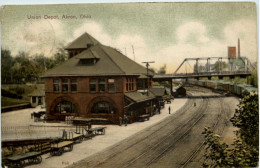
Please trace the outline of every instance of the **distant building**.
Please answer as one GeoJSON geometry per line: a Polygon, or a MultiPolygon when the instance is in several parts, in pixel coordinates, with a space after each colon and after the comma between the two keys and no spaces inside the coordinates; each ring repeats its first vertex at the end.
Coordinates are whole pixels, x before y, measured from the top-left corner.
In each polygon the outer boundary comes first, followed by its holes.
{"type": "Polygon", "coordinates": [[[154,88],[150,88],[151,95],[152,93],[156,98],[158,101],[163,101],[165,99],[167,99],[165,98],[170,96],[168,94],[165,87],[160,88],[158,87],[152,87],[154,88]]]}
{"type": "Polygon", "coordinates": [[[176,97],[185,97],[186,95],[186,89],[181,85],[178,86],[173,88],[173,96],[176,97]]]}
{"type": "Polygon", "coordinates": [[[65,48],[69,54],[69,59],[62,64],[46,72],[45,76],[45,88],[47,116],[47,120],[64,120],[67,115],[79,116],[98,119],[105,119],[110,123],[119,123],[119,120],[126,115],[134,122],[136,117],[143,114],[150,114],[155,103],[154,102],[155,97],[152,95],[141,94],[137,92],[137,83],[139,88],[145,90],[146,86],[152,87],[152,75],[147,77],[146,74],[146,68],[136,63],[120,52],[113,48],[103,45],[87,33],[84,33],[65,48]],[[147,82],[150,77],[149,83],[147,82]]]}
{"type": "Polygon", "coordinates": [[[236,47],[228,47],[228,58],[236,58],[236,47]]]}
{"type": "Polygon", "coordinates": [[[43,106],[45,106],[45,91],[43,90],[35,90],[34,92],[28,95],[30,98],[30,102],[32,107],[36,107],[40,105],[43,106]]]}

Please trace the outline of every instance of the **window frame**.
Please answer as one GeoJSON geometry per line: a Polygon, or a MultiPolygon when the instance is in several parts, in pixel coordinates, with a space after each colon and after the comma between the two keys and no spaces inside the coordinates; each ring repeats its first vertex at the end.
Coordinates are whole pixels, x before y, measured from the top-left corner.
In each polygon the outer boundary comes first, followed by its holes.
{"type": "Polygon", "coordinates": [[[62,93],[68,93],[69,91],[69,79],[65,78],[63,79],[62,80],[62,93]],[[66,88],[67,87],[67,90],[64,90],[64,88],[66,88]],[[67,80],[66,81],[66,82],[63,81],[67,80]],[[65,85],[66,87],[64,87],[65,85]]]}
{"type": "Polygon", "coordinates": [[[106,79],[107,78],[99,78],[98,83],[98,92],[101,93],[105,93],[107,91],[106,86],[106,82],[107,84],[106,79]],[[102,92],[101,89],[103,86],[104,90],[102,92]]]}
{"type": "Polygon", "coordinates": [[[70,79],[70,91],[73,93],[77,93],[78,89],[77,84],[78,86],[78,82],[77,78],[72,78],[74,79],[70,79]],[[75,84],[76,88],[75,86],[76,89],[74,90],[72,89],[75,84]]]}
{"type": "Polygon", "coordinates": [[[98,79],[96,78],[90,78],[89,83],[89,92],[92,93],[97,93],[98,89],[98,86],[97,88],[98,85],[97,86],[98,81],[98,79]],[[95,85],[95,91],[91,91],[91,85],[95,85]],[[95,80],[95,82],[93,82],[90,80],[95,80]]]}
{"type": "Polygon", "coordinates": [[[59,93],[61,91],[60,86],[60,79],[53,79],[53,92],[55,93],[59,93]],[[57,88],[58,88],[57,91],[55,86],[59,86],[57,88]]]}
{"type": "Polygon", "coordinates": [[[108,93],[116,93],[116,82],[114,81],[117,81],[113,78],[108,78],[108,93]],[[111,91],[110,89],[110,85],[113,85],[114,90],[111,91]],[[110,82],[110,80],[113,80],[113,82],[110,82]]]}

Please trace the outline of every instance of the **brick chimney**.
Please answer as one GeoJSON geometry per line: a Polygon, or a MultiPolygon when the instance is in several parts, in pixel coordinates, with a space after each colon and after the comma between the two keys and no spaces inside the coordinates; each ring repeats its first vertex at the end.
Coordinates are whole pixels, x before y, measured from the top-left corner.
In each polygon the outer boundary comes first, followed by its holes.
{"type": "Polygon", "coordinates": [[[228,47],[228,58],[236,58],[236,47],[228,47]]]}

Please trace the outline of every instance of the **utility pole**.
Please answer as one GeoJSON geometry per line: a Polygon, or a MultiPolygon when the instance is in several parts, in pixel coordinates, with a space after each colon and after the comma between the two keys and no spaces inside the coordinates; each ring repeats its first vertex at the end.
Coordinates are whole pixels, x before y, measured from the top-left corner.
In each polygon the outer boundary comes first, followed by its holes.
{"type": "Polygon", "coordinates": [[[148,78],[147,83],[147,97],[149,94],[148,95],[149,87],[149,79],[148,72],[148,68],[150,64],[151,63],[156,63],[154,61],[150,61],[150,62],[141,62],[146,64],[147,72],[147,80],[148,78]]]}
{"type": "Polygon", "coordinates": [[[134,56],[134,60],[135,62],[135,57],[134,48],[132,44],[133,56],[134,56]]]}

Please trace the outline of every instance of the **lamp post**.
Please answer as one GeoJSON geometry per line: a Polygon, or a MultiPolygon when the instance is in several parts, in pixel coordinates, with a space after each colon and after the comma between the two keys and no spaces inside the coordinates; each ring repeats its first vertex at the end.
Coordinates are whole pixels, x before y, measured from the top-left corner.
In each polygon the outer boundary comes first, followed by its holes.
{"type": "Polygon", "coordinates": [[[150,64],[151,63],[156,63],[154,61],[150,61],[150,62],[141,62],[146,64],[147,72],[147,95],[148,97],[149,85],[149,79],[148,72],[148,68],[150,64]]]}

